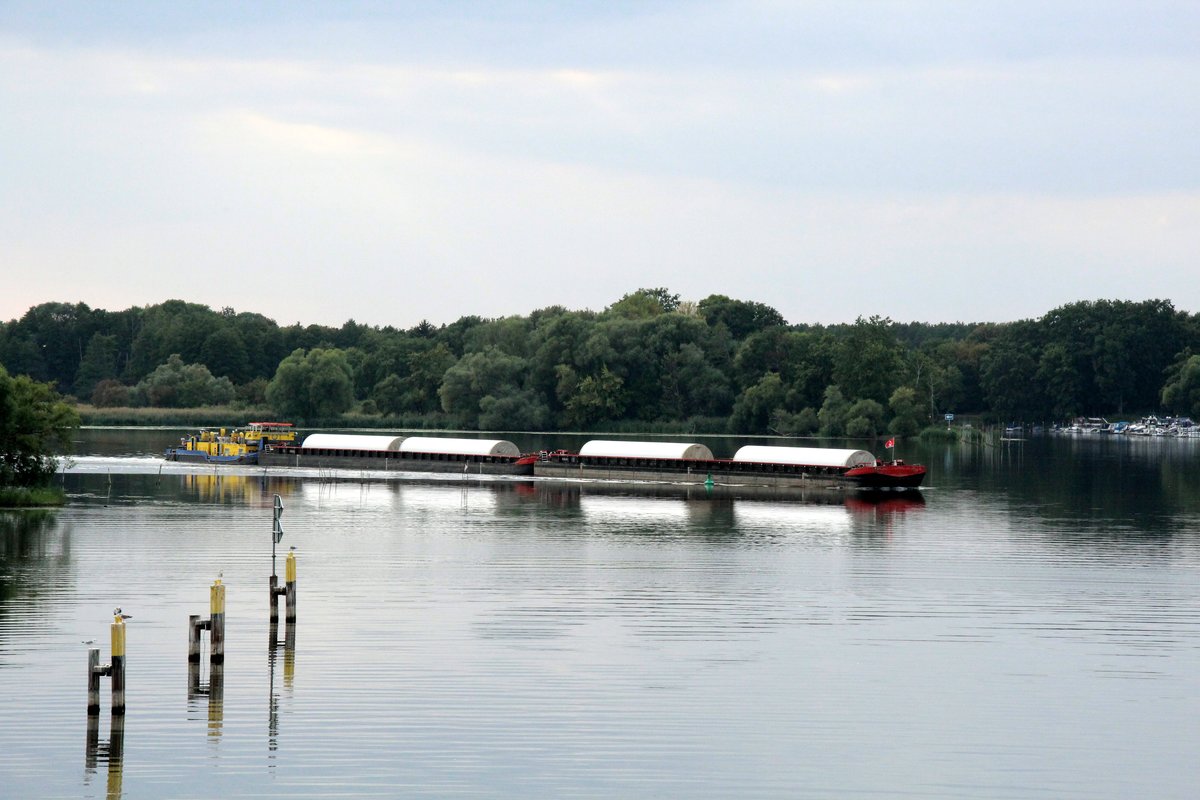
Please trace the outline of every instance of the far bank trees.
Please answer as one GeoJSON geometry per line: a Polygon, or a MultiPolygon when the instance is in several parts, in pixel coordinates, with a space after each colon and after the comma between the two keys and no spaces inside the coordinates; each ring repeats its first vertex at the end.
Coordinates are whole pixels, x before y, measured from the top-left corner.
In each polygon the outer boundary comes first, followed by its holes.
{"type": "Polygon", "coordinates": [[[1200,322],[1167,301],[1082,301],[1053,309],[1043,317],[1007,323],[899,323],[875,315],[839,325],[790,324],[770,305],[715,294],[692,303],[662,287],[631,291],[599,312],[551,307],[493,320],[470,315],[441,326],[424,321],[409,329],[367,326],[350,320],[339,327],[280,325],[260,314],[175,301],[117,312],[61,303],[42,304],[0,327],[0,364],[97,405],[271,404],[280,416],[327,421],[350,409],[417,427],[679,430],[789,435],[908,432],[940,420],[944,413],[977,414],[994,421],[1050,421],[1082,416],[1146,414],[1164,410],[1192,414],[1190,354],[1200,351],[1200,322]]]}

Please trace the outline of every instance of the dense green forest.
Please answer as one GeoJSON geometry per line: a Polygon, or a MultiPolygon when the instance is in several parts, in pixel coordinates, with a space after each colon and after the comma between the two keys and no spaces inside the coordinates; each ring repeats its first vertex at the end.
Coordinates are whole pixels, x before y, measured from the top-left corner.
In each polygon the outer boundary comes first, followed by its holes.
{"type": "Polygon", "coordinates": [[[1200,348],[1200,319],[1164,301],[1082,301],[1054,309],[1039,319],[1006,323],[904,324],[876,316],[841,325],[790,324],[770,305],[715,295],[691,303],[662,288],[632,291],[600,312],[552,307],[494,320],[470,315],[440,326],[425,322],[408,329],[345,322],[341,327],[280,325],[263,314],[175,301],[111,312],[82,304],[46,303],[32,308],[20,319],[0,324],[0,362],[11,375],[26,375],[96,407],[238,405],[261,408],[310,425],[352,412],[404,426],[506,430],[653,429],[657,424],[704,432],[852,435],[911,434],[950,413],[979,415],[987,421],[1049,422],[1084,415],[1129,416],[1157,411],[1200,416],[1200,348]]]}

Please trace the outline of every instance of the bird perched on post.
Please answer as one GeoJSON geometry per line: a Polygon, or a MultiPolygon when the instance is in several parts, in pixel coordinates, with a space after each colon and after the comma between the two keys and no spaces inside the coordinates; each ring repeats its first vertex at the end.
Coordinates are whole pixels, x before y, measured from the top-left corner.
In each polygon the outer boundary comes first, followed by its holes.
{"type": "Polygon", "coordinates": [[[131,619],[133,616],[126,614],[122,613],[122,609],[120,607],[116,607],[113,612],[115,618],[118,618],[122,620],[131,619]]]}

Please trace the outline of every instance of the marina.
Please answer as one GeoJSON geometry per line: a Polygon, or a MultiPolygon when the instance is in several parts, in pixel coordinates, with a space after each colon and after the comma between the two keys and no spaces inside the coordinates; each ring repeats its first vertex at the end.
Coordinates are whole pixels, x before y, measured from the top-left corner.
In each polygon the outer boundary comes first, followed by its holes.
{"type": "Polygon", "coordinates": [[[1051,428],[1051,432],[1063,434],[1101,434],[1122,435],[1134,437],[1200,438],[1200,428],[1189,417],[1172,417],[1146,416],[1135,422],[1122,421],[1110,422],[1104,418],[1080,418],[1067,425],[1055,426],[1051,428]]]}

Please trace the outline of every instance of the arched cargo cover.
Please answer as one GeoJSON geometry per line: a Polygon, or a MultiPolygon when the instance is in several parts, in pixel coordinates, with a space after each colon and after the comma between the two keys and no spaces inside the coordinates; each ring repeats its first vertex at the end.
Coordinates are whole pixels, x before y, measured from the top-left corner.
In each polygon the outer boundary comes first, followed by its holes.
{"type": "Polygon", "coordinates": [[[583,445],[579,452],[581,456],[621,457],[628,458],[706,460],[715,460],[711,450],[705,445],[692,443],[592,440],[583,445]]]}
{"type": "Polygon", "coordinates": [[[405,439],[400,448],[401,452],[410,453],[431,453],[465,455],[488,455],[521,456],[520,450],[514,443],[504,440],[490,440],[459,438],[431,437],[410,437],[405,439]]]}
{"type": "Polygon", "coordinates": [[[302,447],[308,449],[326,449],[372,451],[398,451],[405,438],[380,435],[314,433],[305,438],[302,447]]]}
{"type": "Polygon", "coordinates": [[[873,465],[877,459],[868,451],[821,448],[746,445],[739,449],[732,459],[737,462],[751,462],[830,467],[852,467],[862,465],[873,465]]]}

